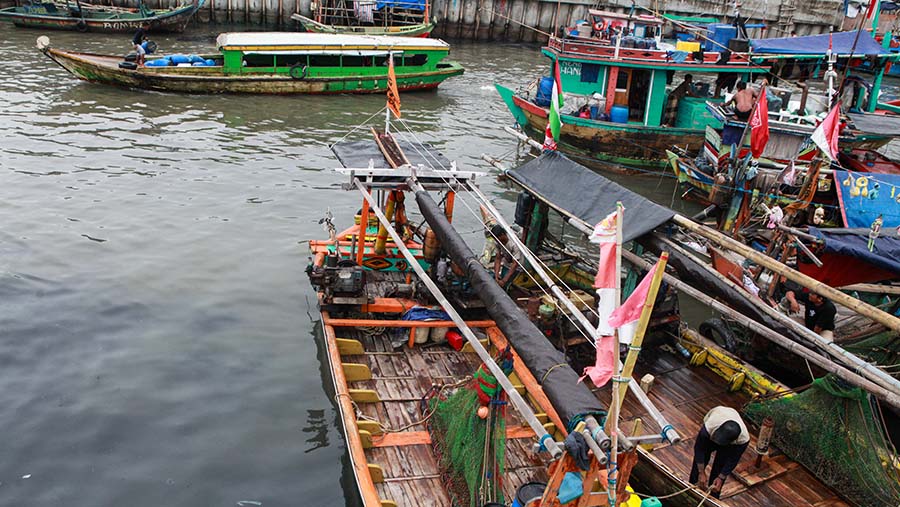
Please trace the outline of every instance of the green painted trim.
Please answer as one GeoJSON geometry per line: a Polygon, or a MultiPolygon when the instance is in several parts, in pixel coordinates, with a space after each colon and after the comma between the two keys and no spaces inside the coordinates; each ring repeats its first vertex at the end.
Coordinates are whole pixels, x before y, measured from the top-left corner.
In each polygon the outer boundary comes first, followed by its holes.
{"type": "Polygon", "coordinates": [[[650,93],[650,101],[647,108],[647,125],[661,125],[667,99],[666,88],[666,72],[659,70],[654,70],[651,78],[650,93]]]}
{"type": "Polygon", "coordinates": [[[524,126],[528,125],[528,119],[524,112],[514,103],[513,98],[515,93],[512,89],[505,87],[499,84],[495,84],[495,88],[508,109],[515,119],[518,124],[524,126]]]}

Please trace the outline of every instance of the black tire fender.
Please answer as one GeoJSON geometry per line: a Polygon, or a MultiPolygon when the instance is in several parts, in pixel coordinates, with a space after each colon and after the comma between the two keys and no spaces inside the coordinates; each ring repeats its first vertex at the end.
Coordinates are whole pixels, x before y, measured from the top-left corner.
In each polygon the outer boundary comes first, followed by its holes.
{"type": "Polygon", "coordinates": [[[131,70],[136,70],[138,66],[135,62],[127,61],[123,61],[118,64],[118,67],[122,69],[131,70]]]}
{"type": "Polygon", "coordinates": [[[291,66],[289,70],[290,76],[294,79],[305,79],[308,75],[308,66],[298,63],[291,66]]]}
{"type": "Polygon", "coordinates": [[[712,318],[703,322],[699,327],[699,333],[703,336],[715,342],[716,344],[730,352],[737,352],[738,340],[726,322],[719,318],[712,318]]]}
{"type": "Polygon", "coordinates": [[[80,32],[86,32],[88,28],[86,21],[82,18],[83,19],[79,19],[76,25],[76,30],[80,32]]]}

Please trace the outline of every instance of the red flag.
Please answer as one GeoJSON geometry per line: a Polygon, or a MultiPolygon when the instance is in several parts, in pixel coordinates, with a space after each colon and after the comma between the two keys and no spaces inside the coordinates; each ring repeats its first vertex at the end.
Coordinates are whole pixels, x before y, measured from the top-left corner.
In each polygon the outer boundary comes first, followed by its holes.
{"type": "Polygon", "coordinates": [[[590,377],[595,386],[600,387],[604,386],[613,377],[617,360],[618,353],[615,349],[615,340],[611,337],[602,337],[596,341],[596,354],[595,365],[584,368],[583,375],[580,380],[585,376],[590,377]]]}
{"type": "Polygon", "coordinates": [[[397,85],[395,72],[392,54],[389,54],[388,67],[387,106],[397,119],[401,118],[401,105],[399,93],[397,85]]]}
{"type": "Polygon", "coordinates": [[[840,110],[841,102],[839,101],[819,126],[817,126],[811,137],[812,141],[832,160],[835,160],[838,152],[838,146],[840,127],[840,110]]]}
{"type": "Polygon", "coordinates": [[[768,113],[766,90],[763,86],[760,91],[760,95],[753,115],[750,119],[751,137],[750,143],[751,153],[754,158],[760,157],[764,150],[769,138],[768,113]]]}

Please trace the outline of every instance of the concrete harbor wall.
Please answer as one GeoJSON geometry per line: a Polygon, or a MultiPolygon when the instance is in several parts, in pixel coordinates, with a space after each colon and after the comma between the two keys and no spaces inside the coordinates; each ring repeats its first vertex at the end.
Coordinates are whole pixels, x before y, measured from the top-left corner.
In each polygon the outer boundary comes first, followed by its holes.
{"type": "MultiPolygon", "coordinates": [[[[561,26],[570,25],[579,19],[587,19],[589,8],[595,8],[596,2],[591,0],[432,0],[431,13],[439,21],[433,36],[449,39],[535,42],[546,40],[546,34],[561,26]]],[[[753,23],[765,23],[769,28],[765,34],[759,29],[751,31],[751,37],[768,37],[787,36],[794,30],[800,35],[826,33],[843,21],[843,2],[839,0],[783,0],[779,3],[762,0],[744,0],[741,11],[753,23]]],[[[194,23],[240,23],[278,29],[295,29],[297,24],[289,18],[294,12],[310,16],[314,0],[207,0],[196,16],[194,23]]],[[[730,19],[734,3],[709,0],[645,0],[638,6],[646,6],[654,11],[680,15],[717,17],[722,20],[730,19]]],[[[626,13],[632,8],[631,0],[604,0],[601,8],[626,13]]],[[[150,8],[172,7],[185,0],[144,0],[150,8]]],[[[92,0],[96,3],[135,6],[138,0],[92,0]]],[[[648,9],[638,9],[638,13],[649,13],[648,9]]]]}

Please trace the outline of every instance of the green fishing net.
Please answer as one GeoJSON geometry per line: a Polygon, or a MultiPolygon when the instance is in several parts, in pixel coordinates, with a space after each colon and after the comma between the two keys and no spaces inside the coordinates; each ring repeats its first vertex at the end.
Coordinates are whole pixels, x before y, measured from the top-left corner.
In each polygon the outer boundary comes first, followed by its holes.
{"type": "Polygon", "coordinates": [[[754,401],[746,406],[744,412],[755,423],[760,424],[767,415],[775,420],[773,443],[788,456],[806,467],[817,477],[848,500],[859,506],[900,506],[900,478],[894,457],[895,452],[884,430],[882,415],[875,401],[863,390],[849,385],[833,376],[827,376],[814,381],[811,387],[797,394],[754,401]]]}
{"type": "Polygon", "coordinates": [[[432,438],[432,444],[439,458],[442,474],[454,507],[481,507],[484,503],[492,501],[503,501],[501,482],[505,466],[506,431],[504,403],[495,396],[489,403],[490,415],[483,420],[477,413],[480,404],[478,391],[478,374],[485,374],[480,368],[475,380],[445,398],[435,396],[429,400],[429,409],[434,411],[429,421],[429,428],[432,438]]]}

